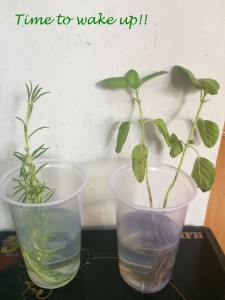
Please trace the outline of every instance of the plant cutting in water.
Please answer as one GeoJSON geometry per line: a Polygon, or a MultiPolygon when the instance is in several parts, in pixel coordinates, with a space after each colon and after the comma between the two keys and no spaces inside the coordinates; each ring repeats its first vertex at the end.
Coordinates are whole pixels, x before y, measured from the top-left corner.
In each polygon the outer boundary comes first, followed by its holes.
{"type": "Polygon", "coordinates": [[[14,187],[15,193],[14,191],[13,197],[18,194],[20,195],[18,201],[29,203],[41,203],[45,202],[54,194],[54,190],[52,190],[43,183],[40,182],[37,176],[41,169],[47,165],[43,163],[37,170],[33,162],[42,155],[48,150],[44,144],[38,147],[38,148],[31,152],[30,147],[30,138],[40,130],[47,128],[49,128],[44,126],[37,129],[30,133],[29,130],[29,123],[32,113],[35,102],[48,92],[41,93],[42,88],[38,85],[33,89],[32,83],[30,81],[30,88],[26,83],[27,92],[28,96],[26,117],[25,122],[22,118],[16,117],[22,122],[24,129],[25,148],[24,146],[25,153],[23,153],[16,151],[12,154],[21,161],[20,178],[16,178],[12,179],[16,182],[16,186],[14,187]]]}
{"type": "Polygon", "coordinates": [[[30,139],[39,131],[48,127],[40,127],[30,133],[29,127],[34,105],[40,98],[49,92],[42,92],[42,88],[38,85],[33,88],[31,81],[29,86],[26,84],[28,100],[26,116],[25,120],[17,117],[23,125],[24,133],[25,145],[24,149],[25,153],[15,151],[13,155],[21,161],[21,166],[19,172],[19,177],[12,179],[15,184],[13,188],[14,192],[12,197],[16,197],[18,202],[23,202],[32,206],[36,205],[34,209],[28,207],[26,211],[23,215],[23,224],[20,224],[20,229],[23,233],[20,237],[20,244],[23,255],[28,271],[42,287],[49,287],[68,282],[74,274],[74,270],[76,265],[72,259],[69,263],[61,265],[60,262],[65,260],[65,255],[63,250],[65,246],[64,240],[67,238],[59,235],[63,234],[57,231],[57,226],[62,225],[67,221],[61,219],[61,211],[42,208],[41,204],[47,202],[54,194],[55,190],[48,187],[45,182],[41,182],[38,177],[47,164],[35,164],[35,160],[43,155],[49,149],[43,144],[31,152],[30,139]]]}
{"type": "MultiPolygon", "coordinates": [[[[134,70],[129,70],[124,77],[113,77],[105,79],[99,82],[98,85],[105,88],[116,89],[129,89],[134,97],[135,103],[137,104],[139,112],[141,133],[141,138],[140,143],[133,148],[132,155],[132,166],[134,174],[137,180],[141,182],[145,179],[148,192],[150,207],[154,207],[151,192],[151,187],[148,175],[148,150],[145,137],[145,124],[148,122],[153,122],[161,133],[166,143],[170,150],[170,156],[174,158],[181,155],[180,161],[177,168],[175,176],[166,193],[163,204],[163,208],[167,206],[169,195],[175,184],[182,167],[184,159],[188,149],[193,149],[196,153],[197,157],[194,163],[191,175],[200,189],[205,192],[210,190],[214,181],[215,175],[215,169],[212,163],[207,158],[201,157],[194,146],[195,142],[193,136],[197,129],[203,142],[206,147],[213,147],[217,142],[219,135],[219,130],[218,126],[215,122],[208,120],[204,120],[200,118],[200,114],[205,103],[209,101],[208,95],[217,95],[220,85],[214,80],[209,78],[203,79],[198,79],[187,69],[180,66],[176,66],[177,69],[186,76],[194,87],[200,91],[200,102],[190,131],[186,141],[185,142],[179,139],[175,133],[169,134],[167,126],[164,120],[159,118],[154,120],[144,119],[142,108],[142,101],[140,98],[140,90],[143,84],[156,77],[168,73],[164,71],[157,72],[140,79],[138,72],[134,70]]],[[[130,128],[131,120],[122,122],[119,128],[117,139],[116,152],[118,153],[122,151],[123,146],[126,141],[130,128]]]]}

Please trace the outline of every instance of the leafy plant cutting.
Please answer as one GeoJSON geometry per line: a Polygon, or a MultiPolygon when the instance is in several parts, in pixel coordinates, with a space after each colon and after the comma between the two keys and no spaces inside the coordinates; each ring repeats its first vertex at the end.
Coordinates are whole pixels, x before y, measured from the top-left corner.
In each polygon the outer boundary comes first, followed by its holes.
{"type": "Polygon", "coordinates": [[[25,121],[17,116],[17,119],[21,121],[23,125],[24,130],[25,148],[24,146],[25,153],[23,153],[16,151],[12,154],[21,161],[20,178],[14,178],[13,180],[16,184],[14,187],[15,193],[14,191],[13,197],[19,194],[19,201],[27,203],[42,203],[47,201],[54,194],[54,190],[52,190],[43,183],[40,182],[38,178],[38,174],[42,168],[46,166],[46,164],[43,164],[37,168],[35,167],[34,160],[38,158],[46,152],[49,149],[43,144],[33,151],[31,153],[30,144],[30,138],[39,131],[48,127],[45,126],[37,128],[37,129],[30,133],[29,130],[29,124],[31,116],[33,111],[33,107],[37,100],[49,92],[41,92],[43,88],[38,85],[33,88],[31,81],[29,86],[26,84],[28,98],[27,105],[27,110],[26,117],[25,121]]]}
{"type": "MultiPolygon", "coordinates": [[[[169,186],[164,199],[163,207],[167,206],[170,193],[174,186],[181,169],[188,149],[192,149],[196,153],[197,157],[193,165],[191,175],[200,189],[205,192],[210,190],[214,181],[215,175],[215,169],[212,163],[206,158],[200,156],[195,146],[194,133],[197,130],[205,146],[209,148],[215,145],[219,136],[219,129],[217,124],[210,120],[203,120],[200,116],[203,107],[209,100],[207,95],[216,95],[220,87],[217,81],[209,78],[201,79],[197,79],[192,72],[187,69],[180,66],[176,66],[177,71],[181,72],[200,93],[200,98],[199,105],[193,123],[186,141],[182,141],[174,132],[170,134],[167,126],[164,120],[159,118],[153,120],[145,119],[143,115],[142,105],[142,101],[140,98],[140,90],[142,86],[152,79],[168,73],[164,71],[157,72],[142,78],[139,75],[136,70],[130,70],[122,77],[113,77],[105,79],[99,82],[98,85],[105,88],[116,89],[129,89],[134,97],[135,103],[137,104],[139,112],[141,133],[140,143],[133,148],[132,155],[132,168],[135,176],[138,181],[141,182],[145,179],[148,192],[150,208],[154,206],[151,191],[151,183],[149,182],[148,169],[148,148],[146,144],[145,133],[145,124],[148,122],[153,122],[163,137],[166,144],[170,150],[170,156],[174,158],[180,155],[180,159],[174,178],[169,186]]],[[[130,128],[131,120],[126,120],[120,125],[117,137],[117,143],[115,151],[118,153],[122,151],[123,145],[125,144],[130,128]]]]}

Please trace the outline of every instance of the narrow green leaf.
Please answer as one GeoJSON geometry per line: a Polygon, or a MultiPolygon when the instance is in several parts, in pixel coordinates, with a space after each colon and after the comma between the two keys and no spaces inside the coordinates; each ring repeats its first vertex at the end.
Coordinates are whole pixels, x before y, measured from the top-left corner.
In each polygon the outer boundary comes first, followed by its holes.
{"type": "Polygon", "coordinates": [[[32,94],[31,97],[31,101],[34,102],[36,94],[37,96],[38,94],[42,88],[40,86],[40,89],[38,84],[34,89],[32,94]]]}
{"type": "Polygon", "coordinates": [[[25,84],[27,90],[28,100],[30,100],[32,91],[32,84],[30,80],[30,84],[31,88],[30,89],[26,83],[25,84]]]}
{"type": "Polygon", "coordinates": [[[36,154],[33,158],[34,159],[38,158],[40,156],[46,152],[49,148],[48,146],[47,148],[43,148],[43,150],[36,154]]]}
{"type": "Polygon", "coordinates": [[[30,119],[33,109],[33,102],[32,104],[29,108],[28,113],[28,119],[30,119]]]}
{"type": "Polygon", "coordinates": [[[21,161],[23,162],[25,158],[26,157],[22,154],[18,152],[14,152],[13,155],[21,161]]]}
{"type": "Polygon", "coordinates": [[[19,120],[23,123],[24,127],[26,127],[25,123],[20,117],[17,117],[15,118],[19,120]]]}
{"type": "Polygon", "coordinates": [[[219,129],[218,125],[214,122],[209,120],[198,119],[197,126],[198,129],[202,140],[205,146],[209,148],[213,147],[216,143],[219,137],[219,129]]]}
{"type": "Polygon", "coordinates": [[[192,72],[187,69],[180,66],[176,66],[176,68],[178,68],[183,74],[187,75],[192,83],[197,89],[201,89],[202,88],[201,85],[200,81],[194,76],[192,72]]]}
{"type": "Polygon", "coordinates": [[[146,146],[142,144],[137,144],[139,145],[135,146],[132,152],[132,166],[134,174],[136,178],[139,182],[142,182],[145,176],[146,163],[147,163],[148,150],[146,146]]]}
{"type": "Polygon", "coordinates": [[[44,129],[49,129],[49,127],[44,126],[42,127],[41,127],[33,131],[29,136],[29,138],[38,131],[44,129]]]}
{"type": "Polygon", "coordinates": [[[108,78],[103,80],[98,83],[99,86],[112,89],[118,89],[122,88],[121,89],[129,87],[129,82],[123,77],[111,77],[113,78],[108,78]]]}
{"type": "Polygon", "coordinates": [[[219,83],[213,79],[205,78],[207,79],[201,79],[200,81],[202,90],[203,90],[207,93],[211,95],[215,95],[217,94],[220,87],[219,83]]]}
{"type": "Polygon", "coordinates": [[[170,156],[173,158],[177,157],[177,156],[183,152],[183,145],[182,143],[173,132],[170,136],[171,147],[170,150],[170,156]]]}
{"type": "Polygon", "coordinates": [[[171,145],[170,141],[170,137],[169,135],[167,126],[165,122],[163,121],[165,120],[160,119],[157,119],[153,120],[153,122],[158,128],[160,132],[163,136],[168,147],[169,146],[171,145]]]}
{"type": "Polygon", "coordinates": [[[118,153],[120,153],[123,147],[124,143],[125,143],[129,132],[130,126],[130,122],[126,121],[127,122],[124,122],[120,125],[118,134],[117,139],[117,143],[115,151],[118,153]]]}
{"type": "Polygon", "coordinates": [[[13,194],[12,197],[13,197],[17,194],[23,190],[24,190],[24,187],[22,187],[18,188],[13,194]]]}
{"type": "Polygon", "coordinates": [[[160,72],[156,72],[150,75],[145,76],[143,79],[142,78],[140,84],[143,84],[148,81],[156,77],[166,74],[168,74],[168,72],[164,71],[158,71],[160,72]]]}
{"type": "Polygon", "coordinates": [[[43,168],[47,165],[49,164],[46,163],[44,164],[43,164],[35,171],[35,175],[36,174],[43,168]]]}
{"type": "Polygon", "coordinates": [[[130,70],[126,73],[125,78],[128,82],[130,87],[134,89],[137,89],[140,85],[140,81],[139,76],[137,72],[138,71],[132,70],[130,70]]]}
{"type": "Polygon", "coordinates": [[[202,157],[198,157],[195,161],[191,175],[192,177],[195,181],[198,187],[204,192],[209,191],[211,188],[215,178],[215,169],[212,163],[207,159],[202,157]]]}
{"type": "Polygon", "coordinates": [[[49,94],[51,92],[45,92],[41,94],[37,97],[36,97],[34,102],[35,102],[41,97],[46,94],[49,94]]]}
{"type": "Polygon", "coordinates": [[[50,191],[44,196],[42,200],[43,200],[44,204],[45,203],[52,197],[55,192],[55,189],[51,190],[48,188],[50,191]]]}
{"type": "Polygon", "coordinates": [[[44,146],[44,144],[43,144],[40,146],[35,150],[33,152],[31,155],[31,157],[34,157],[40,150],[45,149],[44,146]]]}

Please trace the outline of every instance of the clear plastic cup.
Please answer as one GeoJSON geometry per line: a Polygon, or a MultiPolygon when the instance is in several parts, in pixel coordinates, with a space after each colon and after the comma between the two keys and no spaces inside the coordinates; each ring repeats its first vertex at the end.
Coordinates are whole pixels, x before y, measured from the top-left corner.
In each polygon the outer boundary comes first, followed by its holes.
{"type": "Polygon", "coordinates": [[[43,164],[48,164],[38,173],[40,182],[45,182],[48,187],[55,189],[55,193],[46,203],[36,204],[31,204],[19,202],[13,196],[15,183],[11,178],[19,178],[19,171],[20,167],[13,168],[0,178],[0,195],[2,199],[8,203],[9,207],[24,259],[29,276],[34,283],[43,288],[53,289],[64,285],[74,278],[78,270],[80,263],[81,235],[81,228],[79,196],[87,181],[86,175],[83,170],[76,166],[72,162],[56,159],[54,160],[43,160],[35,163],[36,169],[43,164]]]}
{"type": "Polygon", "coordinates": [[[150,208],[147,188],[145,182],[139,183],[134,176],[132,168],[126,166],[121,168],[113,173],[111,179],[111,184],[116,197],[116,218],[118,245],[119,263],[120,273],[125,282],[134,289],[143,293],[154,293],[164,288],[171,278],[174,264],[188,205],[197,195],[197,187],[193,179],[186,173],[180,172],[178,179],[169,197],[167,208],[162,208],[165,195],[167,190],[173,179],[176,169],[171,166],[157,163],[149,165],[149,179],[151,187],[153,200],[153,208],[150,208]]]}

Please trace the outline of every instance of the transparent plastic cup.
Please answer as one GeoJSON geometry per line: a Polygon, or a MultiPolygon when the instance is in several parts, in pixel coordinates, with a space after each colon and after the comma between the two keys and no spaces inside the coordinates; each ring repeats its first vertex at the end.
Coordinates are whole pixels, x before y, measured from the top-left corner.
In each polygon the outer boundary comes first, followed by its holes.
{"type": "Polygon", "coordinates": [[[134,176],[131,167],[126,166],[119,169],[114,172],[111,177],[111,184],[116,197],[116,218],[118,245],[119,263],[120,273],[125,282],[135,290],[144,293],[154,293],[164,288],[171,278],[174,264],[188,205],[197,195],[197,187],[193,179],[186,173],[180,172],[178,179],[169,197],[167,208],[162,208],[165,195],[167,190],[173,179],[176,169],[171,166],[157,163],[149,165],[149,179],[152,191],[153,203],[154,208],[150,208],[147,188],[145,182],[139,183],[134,176]]]}
{"type": "Polygon", "coordinates": [[[55,193],[46,203],[36,204],[30,204],[18,202],[18,198],[12,198],[14,191],[15,182],[11,178],[19,178],[19,171],[20,167],[13,168],[0,178],[0,195],[2,199],[8,203],[9,207],[24,259],[29,276],[34,283],[43,288],[53,289],[64,285],[74,278],[79,268],[80,262],[81,236],[81,229],[79,196],[86,183],[87,179],[84,171],[69,161],[59,160],[44,160],[35,163],[36,169],[43,164],[48,164],[38,172],[40,182],[45,182],[48,187],[55,189],[55,193]]]}

